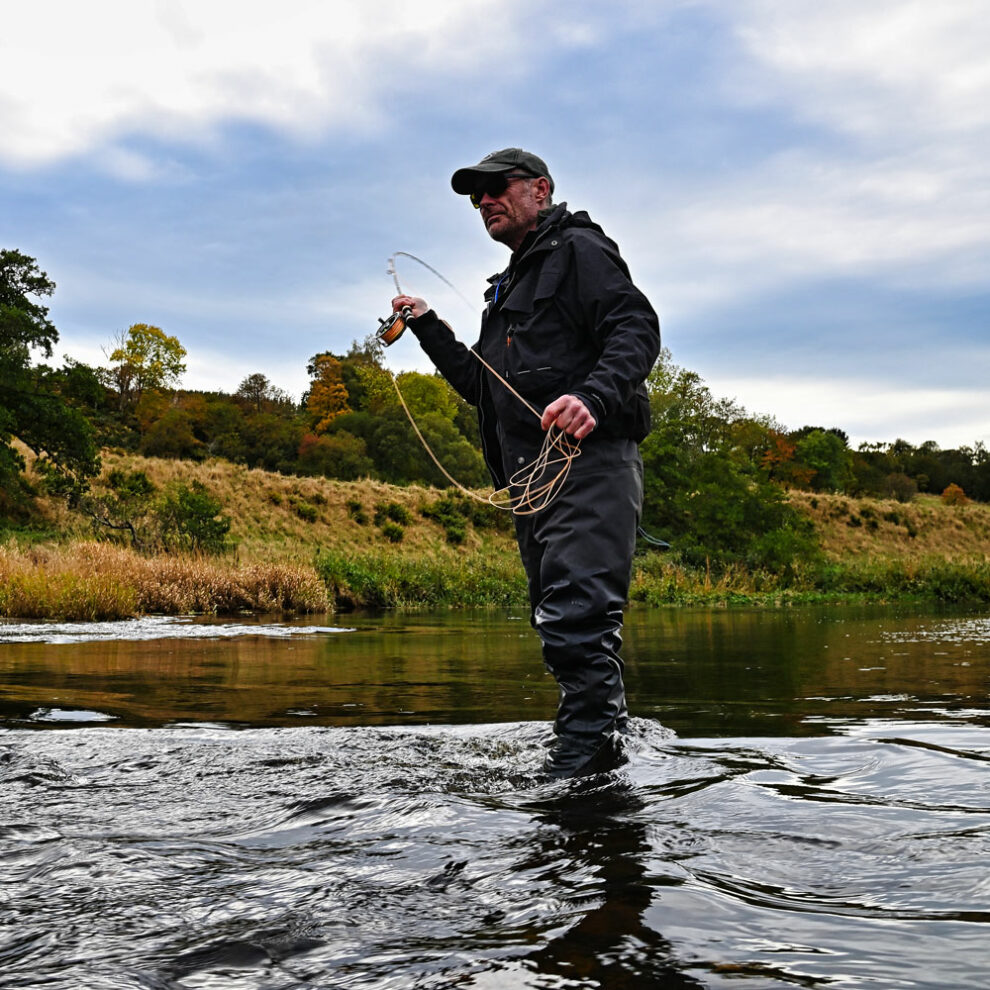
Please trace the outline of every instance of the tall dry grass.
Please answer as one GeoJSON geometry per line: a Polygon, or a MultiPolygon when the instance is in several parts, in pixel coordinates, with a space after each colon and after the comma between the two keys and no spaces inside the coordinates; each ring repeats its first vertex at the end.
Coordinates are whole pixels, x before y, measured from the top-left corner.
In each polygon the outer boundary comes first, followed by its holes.
{"type": "Polygon", "coordinates": [[[938,556],[948,560],[967,560],[979,555],[990,555],[990,505],[978,503],[951,505],[932,495],[918,496],[908,503],[885,499],[792,491],[787,495],[791,504],[811,519],[827,557],[846,560],[883,557],[892,558],[938,556]]]}
{"type": "Polygon", "coordinates": [[[0,547],[0,616],[30,618],[98,620],[120,619],[141,614],[235,613],[242,610],[320,612],[331,609],[325,586],[311,565],[291,563],[239,563],[224,559],[183,556],[145,558],[126,548],[90,541],[58,546],[38,546],[22,549],[9,545],[0,547]]]}

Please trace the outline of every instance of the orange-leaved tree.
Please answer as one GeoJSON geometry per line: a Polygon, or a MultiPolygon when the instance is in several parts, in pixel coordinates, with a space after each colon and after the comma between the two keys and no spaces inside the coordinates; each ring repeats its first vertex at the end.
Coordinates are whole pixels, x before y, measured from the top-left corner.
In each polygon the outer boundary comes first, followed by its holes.
{"type": "Polygon", "coordinates": [[[327,431],[334,419],[341,415],[350,411],[348,391],[343,381],[341,361],[331,353],[326,352],[313,356],[306,369],[312,380],[306,399],[306,407],[314,433],[319,435],[327,431]]]}

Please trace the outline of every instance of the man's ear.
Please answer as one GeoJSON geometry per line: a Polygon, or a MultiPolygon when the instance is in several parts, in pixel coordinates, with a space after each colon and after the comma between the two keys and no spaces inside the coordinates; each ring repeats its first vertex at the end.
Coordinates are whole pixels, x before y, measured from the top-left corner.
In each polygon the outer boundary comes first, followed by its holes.
{"type": "Polygon", "coordinates": [[[536,198],[542,201],[547,199],[550,194],[550,187],[549,180],[545,177],[540,176],[534,180],[533,190],[536,198]]]}

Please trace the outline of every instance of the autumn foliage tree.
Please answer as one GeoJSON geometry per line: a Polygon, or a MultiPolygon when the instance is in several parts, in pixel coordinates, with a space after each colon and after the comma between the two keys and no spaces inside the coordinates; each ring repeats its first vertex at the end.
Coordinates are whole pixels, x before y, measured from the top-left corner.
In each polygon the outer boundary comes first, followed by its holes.
{"type": "Polygon", "coordinates": [[[341,361],[331,353],[326,352],[315,355],[306,368],[312,380],[306,399],[306,407],[313,431],[316,435],[325,434],[336,417],[350,411],[348,391],[343,381],[341,361]]]}
{"type": "Polygon", "coordinates": [[[113,349],[110,354],[109,384],[117,391],[120,409],[133,408],[146,390],[173,388],[186,369],[184,361],[187,352],[176,337],[168,335],[159,327],[137,322],[112,341],[113,349]]]}

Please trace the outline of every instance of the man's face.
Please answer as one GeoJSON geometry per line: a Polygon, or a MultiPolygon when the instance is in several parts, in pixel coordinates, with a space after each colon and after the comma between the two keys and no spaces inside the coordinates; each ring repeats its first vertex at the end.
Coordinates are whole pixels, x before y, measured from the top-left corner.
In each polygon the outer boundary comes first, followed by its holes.
{"type": "Polygon", "coordinates": [[[539,212],[543,205],[548,187],[546,179],[510,178],[504,192],[494,196],[487,192],[481,197],[479,209],[486,228],[493,240],[506,244],[512,250],[516,250],[529,230],[536,226],[539,212]]]}

